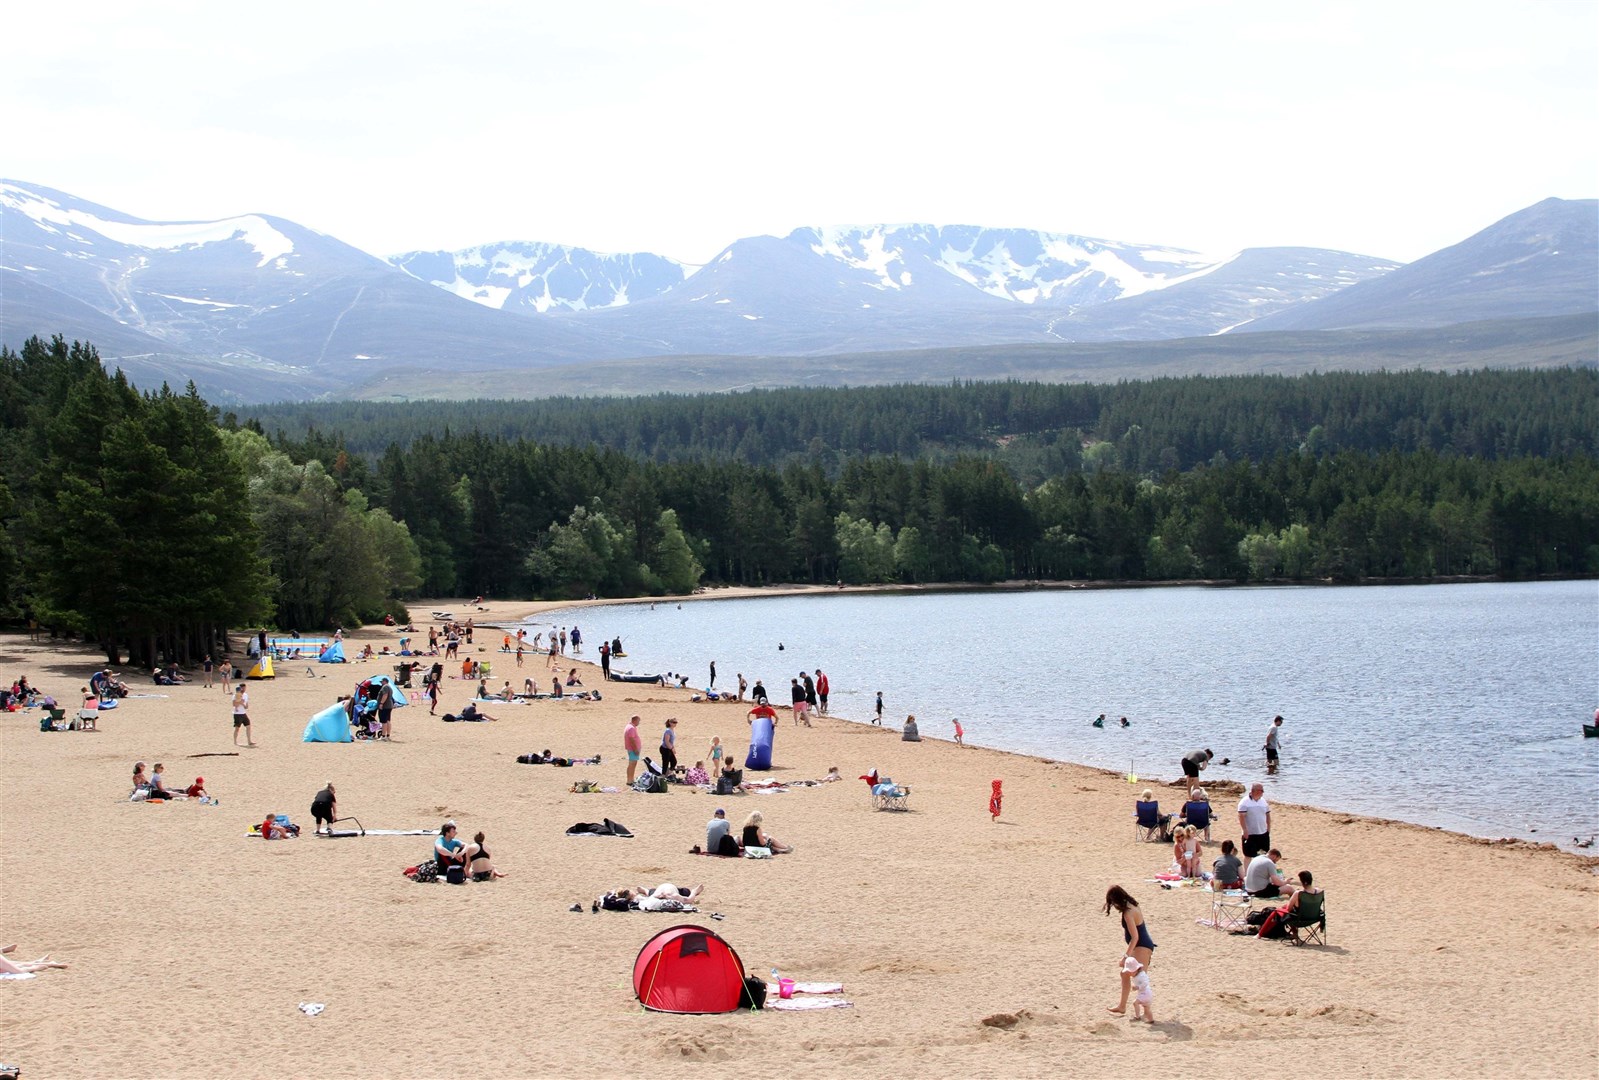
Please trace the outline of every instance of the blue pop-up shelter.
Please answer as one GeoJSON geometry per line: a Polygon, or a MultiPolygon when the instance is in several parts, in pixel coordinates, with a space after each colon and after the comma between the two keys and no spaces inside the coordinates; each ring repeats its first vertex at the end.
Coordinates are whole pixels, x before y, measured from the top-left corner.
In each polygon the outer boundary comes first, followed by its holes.
{"type": "Polygon", "coordinates": [[[351,731],[345,704],[342,700],[314,715],[308,722],[302,738],[302,742],[354,742],[351,731]]]}
{"type": "Polygon", "coordinates": [[[775,712],[768,706],[758,706],[750,712],[751,729],[750,734],[750,746],[747,753],[745,767],[753,770],[762,771],[770,770],[772,766],[773,746],[775,731],[775,712]]]}
{"type": "Polygon", "coordinates": [[[319,658],[319,663],[342,663],[347,662],[342,641],[334,641],[324,650],[319,658]]]}

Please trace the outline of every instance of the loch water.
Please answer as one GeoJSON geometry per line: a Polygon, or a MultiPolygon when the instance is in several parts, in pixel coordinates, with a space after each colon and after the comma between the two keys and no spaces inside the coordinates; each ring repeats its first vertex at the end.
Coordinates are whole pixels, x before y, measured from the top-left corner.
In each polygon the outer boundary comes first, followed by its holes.
{"type": "MultiPolygon", "coordinates": [[[[971,743],[1167,779],[1177,776],[1182,753],[1204,746],[1233,761],[1204,775],[1246,781],[1264,777],[1263,737],[1273,715],[1283,714],[1281,770],[1268,784],[1271,798],[1416,822],[1483,836],[1518,836],[1562,844],[1599,834],[1599,739],[1582,738],[1599,702],[1599,582],[1571,581],[1387,586],[1195,587],[834,593],[716,600],[638,602],[546,612],[530,628],[579,625],[591,661],[601,640],[621,636],[627,653],[617,670],[688,673],[693,687],[705,687],[714,658],[718,690],[762,679],[775,701],[787,702],[791,677],[821,667],[832,681],[831,714],[865,722],[881,689],[888,724],[916,714],[923,737],[950,738],[958,716],[971,743]],[[1100,712],[1108,716],[1104,730],[1090,726],[1100,712]]],[[[696,747],[715,733],[736,746],[739,732],[699,731],[688,713],[684,745],[696,747]]]]}

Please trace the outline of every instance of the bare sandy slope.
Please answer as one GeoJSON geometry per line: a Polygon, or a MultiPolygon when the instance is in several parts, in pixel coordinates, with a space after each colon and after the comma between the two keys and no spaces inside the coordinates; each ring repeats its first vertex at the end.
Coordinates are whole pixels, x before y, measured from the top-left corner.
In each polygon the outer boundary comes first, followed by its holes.
{"type": "MultiPolygon", "coordinates": [[[[850,781],[767,796],[570,794],[575,778],[621,783],[620,729],[635,710],[652,748],[668,715],[680,717],[680,756],[692,762],[716,734],[742,757],[746,728],[742,706],[688,703],[686,693],[612,684],[603,703],[503,706],[497,724],[444,725],[416,705],[399,710],[392,744],[302,744],[304,721],[379,664],[283,665],[275,682],[249,684],[259,749],[233,752],[225,698],[196,684],[125,702],[96,733],[40,734],[35,712],[0,715],[3,859],[0,939],[70,960],[71,969],[0,984],[0,1058],[37,1077],[352,1077],[633,1075],[692,1062],[703,1075],[1139,1076],[1196,1071],[1349,1076],[1592,1076],[1599,1072],[1599,890],[1592,859],[1304,808],[1279,806],[1273,834],[1293,871],[1308,866],[1327,890],[1331,946],[1302,948],[1227,936],[1197,923],[1210,912],[1209,894],[1146,882],[1169,863],[1167,848],[1133,842],[1131,789],[1121,778],[1074,766],[931,741],[907,745],[895,733],[836,719],[778,731],[776,778],[818,778],[836,764],[850,781]],[[641,943],[683,916],[588,912],[589,902],[608,886],[705,882],[704,911],[753,971],[844,982],[852,1010],[679,1018],[642,1012],[631,992],[630,969],[641,943]],[[433,827],[453,815],[467,835],[481,828],[509,879],[463,887],[413,885],[399,874],[429,851],[425,836],[262,842],[244,834],[270,810],[307,825],[311,795],[329,780],[367,828],[433,827]],[[1113,881],[1142,900],[1155,941],[1156,1026],[1111,1017],[1123,938],[1100,906],[1113,881]],[[690,856],[718,804],[737,820],[754,807],[797,853],[766,862],[690,856]],[[203,774],[221,806],[126,802],[134,760],[162,761],[177,784],[203,774]],[[875,766],[914,788],[911,814],[873,813],[858,775],[875,766]],[[597,769],[518,766],[517,753],[604,754],[597,769]],[[566,826],[607,816],[625,823],[636,839],[566,838],[566,826]],[[992,778],[1004,779],[1004,816],[992,824],[986,804],[992,778]],[[305,1000],[328,1005],[315,1019],[295,1010],[305,1000]]],[[[0,639],[2,666],[69,700],[97,663],[92,652],[0,639]]],[[[501,674],[521,680],[492,635],[478,635],[501,674]]],[[[453,681],[441,708],[457,712],[470,687],[453,681]]],[[[495,605],[483,618],[517,618],[535,605],[495,605]]]]}

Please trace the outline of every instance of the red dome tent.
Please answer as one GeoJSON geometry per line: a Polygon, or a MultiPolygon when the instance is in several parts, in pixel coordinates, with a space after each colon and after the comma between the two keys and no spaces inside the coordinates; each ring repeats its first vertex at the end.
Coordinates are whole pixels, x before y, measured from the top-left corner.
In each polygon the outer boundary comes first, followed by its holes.
{"type": "Polygon", "coordinates": [[[744,983],[742,962],[732,947],[714,932],[701,926],[684,924],[662,931],[647,941],[634,962],[633,984],[637,996],[647,1010],[685,1014],[729,1013],[739,1009],[744,983]]]}

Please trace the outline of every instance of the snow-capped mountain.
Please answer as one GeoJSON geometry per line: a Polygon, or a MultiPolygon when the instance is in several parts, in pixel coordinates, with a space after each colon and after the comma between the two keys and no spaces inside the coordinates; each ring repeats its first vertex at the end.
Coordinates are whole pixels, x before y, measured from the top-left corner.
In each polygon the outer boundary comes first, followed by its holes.
{"type": "Polygon", "coordinates": [[[207,222],[152,223],[37,185],[0,180],[0,285],[14,273],[30,279],[29,299],[24,311],[0,304],[0,339],[14,345],[29,335],[60,333],[103,342],[101,321],[85,317],[89,310],[113,320],[135,336],[101,354],[137,375],[151,356],[202,358],[212,365],[243,370],[263,383],[253,392],[303,395],[337,389],[378,369],[447,366],[469,356],[475,367],[528,367],[644,351],[640,345],[611,341],[603,331],[526,320],[459,301],[358,249],[284,219],[254,214],[207,222]]]}
{"type": "Polygon", "coordinates": [[[407,253],[390,260],[414,276],[486,306],[531,315],[585,311],[588,320],[670,353],[818,353],[1025,341],[1130,340],[1215,333],[1388,272],[1396,263],[1345,253],[1305,249],[1260,249],[1219,257],[1169,247],[1131,244],[1036,230],[906,224],[799,228],[785,237],[753,237],[735,241],[704,267],[687,266],[655,255],[601,255],[578,248],[518,243],[486,245],[458,252],[407,253]]]}
{"type": "Polygon", "coordinates": [[[389,261],[413,277],[488,307],[531,314],[613,307],[656,295],[680,283],[698,268],[653,254],[603,254],[568,246],[541,243],[507,242],[455,251],[411,252],[391,257],[389,261]]]}
{"type": "Polygon", "coordinates": [[[37,185],[0,180],[0,343],[15,347],[33,333],[88,340],[142,385],[191,378],[218,399],[262,400],[348,393],[423,395],[457,391],[496,372],[635,358],[690,356],[790,357],[985,346],[1164,340],[1303,326],[1435,325],[1476,319],[1548,315],[1595,310],[1595,203],[1548,200],[1410,268],[1352,253],[1300,248],[1252,249],[1223,256],[1020,229],[922,225],[817,227],[736,240],[701,268],[646,254],[607,255],[549,244],[491,244],[461,252],[415,252],[386,261],[287,220],[260,213],[202,222],[150,222],[37,185]]]}
{"type": "Polygon", "coordinates": [[[1434,327],[1475,320],[1506,319],[1590,312],[1599,306],[1599,200],[1565,200],[1550,198],[1510,215],[1460,243],[1431,254],[1378,279],[1362,283],[1313,304],[1300,304],[1241,328],[1253,331],[1393,327],[1434,327]]]}

